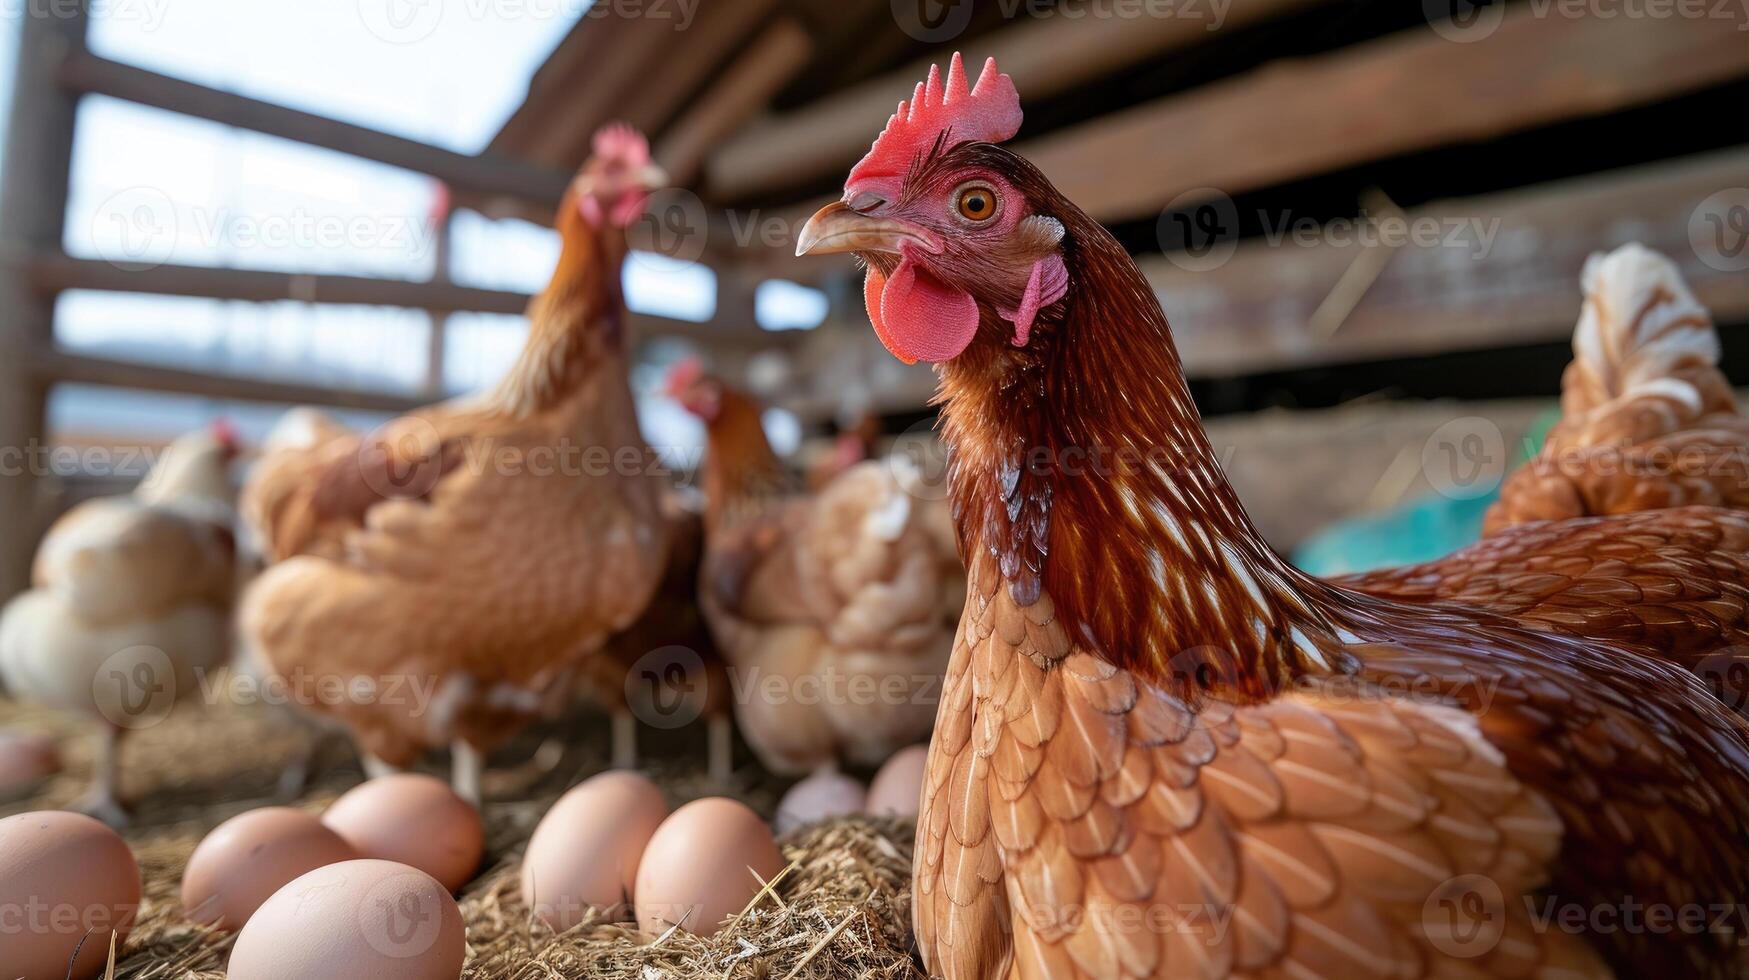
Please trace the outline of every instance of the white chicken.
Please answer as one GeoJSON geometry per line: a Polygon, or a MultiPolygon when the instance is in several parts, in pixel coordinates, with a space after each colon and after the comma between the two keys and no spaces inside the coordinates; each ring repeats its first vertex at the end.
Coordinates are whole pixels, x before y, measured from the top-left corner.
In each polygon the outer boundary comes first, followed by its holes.
{"type": "Polygon", "coordinates": [[[236,452],[234,433],[222,423],[173,441],[133,494],[94,499],[74,507],[54,524],[40,545],[33,570],[33,588],[13,599],[0,614],[0,677],[12,697],[88,715],[99,725],[100,738],[93,787],[79,808],[117,827],[129,819],[117,793],[118,749],[124,733],[162,721],[176,702],[199,690],[198,675],[225,662],[229,645],[229,612],[234,589],[233,492],[227,469],[236,452]]]}

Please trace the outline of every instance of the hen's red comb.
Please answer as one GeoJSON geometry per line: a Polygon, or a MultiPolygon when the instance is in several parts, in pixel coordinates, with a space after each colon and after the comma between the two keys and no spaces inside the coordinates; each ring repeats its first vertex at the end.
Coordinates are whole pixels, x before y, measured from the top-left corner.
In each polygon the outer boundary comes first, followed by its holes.
{"type": "Polygon", "coordinates": [[[683,394],[704,376],[704,366],[698,358],[686,358],[676,363],[669,369],[664,387],[666,393],[671,397],[677,397],[683,394]]]}
{"type": "Polygon", "coordinates": [[[226,451],[234,453],[240,449],[241,442],[238,430],[227,418],[217,418],[210,424],[210,432],[215,441],[226,451]]]}
{"type": "Polygon", "coordinates": [[[1016,88],[1011,77],[998,71],[993,57],[987,59],[976,85],[968,90],[961,54],[954,52],[944,86],[938,66],[932,64],[927,80],[917,84],[910,102],[902,101],[869,151],[851,170],[846,186],[865,179],[903,176],[917,154],[927,151],[942,132],[951,130],[951,142],[1003,142],[1015,136],[1023,119],[1016,88]]]}
{"type": "Polygon", "coordinates": [[[598,129],[592,139],[592,153],[598,160],[617,159],[633,169],[642,167],[650,162],[651,156],[648,142],[644,135],[629,125],[620,122],[607,124],[598,129]]]}

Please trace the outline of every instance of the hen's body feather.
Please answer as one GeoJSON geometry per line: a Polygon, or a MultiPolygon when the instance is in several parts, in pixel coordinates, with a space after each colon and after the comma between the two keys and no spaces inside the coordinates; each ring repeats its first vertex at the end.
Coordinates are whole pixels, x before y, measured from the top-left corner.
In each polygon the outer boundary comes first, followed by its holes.
{"type": "MultiPolygon", "coordinates": [[[[963,225],[924,225],[942,251],[863,251],[873,277],[930,276],[928,297],[964,292],[977,298],[978,332],[939,368],[952,497],[971,580],[929,755],[916,854],[914,922],[927,966],[949,979],[1274,976],[1300,978],[1669,975],[1732,978],[1749,969],[1749,948],[1713,924],[1749,894],[1749,725],[1690,671],[1743,639],[1749,526],[1737,511],[1702,507],[1618,517],[1526,524],[1438,562],[1399,572],[1324,583],[1292,568],[1263,543],[1221,472],[1194,409],[1159,301],[1122,247],[1024,161],[995,146],[940,143],[910,171],[902,192],[828,207],[803,242],[939,220],[936,193],[1001,175],[1006,219],[1023,227],[1029,214],[1059,222],[1070,288],[1020,336],[989,284],[1026,281],[961,240],[963,225]],[[1656,907],[1660,926],[1622,924],[1656,907]]],[[[903,294],[881,300],[904,315],[902,341],[936,344],[903,294]]]]}
{"type": "Polygon", "coordinates": [[[699,602],[735,678],[737,719],[745,737],[768,769],[798,775],[839,761],[877,766],[897,750],[927,738],[935,712],[934,697],[951,648],[954,614],[963,601],[963,574],[952,544],[938,530],[945,510],[940,501],[922,499],[904,481],[904,464],[885,460],[856,463],[810,497],[793,490],[764,439],[756,407],[731,391],[713,422],[706,480],[710,502],[699,602]]]}
{"type": "Polygon", "coordinates": [[[516,365],[495,391],[418,411],[363,437],[319,425],[258,477],[274,483],[250,498],[271,554],[286,558],[251,585],[239,614],[247,637],[308,708],[343,719],[371,755],[394,766],[410,765],[421,750],[458,740],[489,750],[570,692],[582,661],[645,611],[666,568],[671,525],[660,509],[665,475],[638,429],[622,341],[618,231],[586,227],[569,197],[559,210],[564,247],[552,283],[530,306],[530,336],[516,365]],[[339,685],[346,697],[315,696],[339,685]]]}

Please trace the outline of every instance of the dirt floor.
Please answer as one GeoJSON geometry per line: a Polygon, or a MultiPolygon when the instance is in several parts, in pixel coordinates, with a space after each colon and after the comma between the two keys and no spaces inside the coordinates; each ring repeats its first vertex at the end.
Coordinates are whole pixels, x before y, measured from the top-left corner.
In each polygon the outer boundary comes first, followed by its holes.
{"type": "MultiPolygon", "coordinates": [[[[920,978],[909,927],[910,822],[859,819],[835,821],[800,830],[779,840],[792,864],[772,890],[729,927],[707,941],[681,932],[649,945],[628,925],[596,920],[558,936],[530,916],[519,895],[518,873],[522,850],[539,819],[564,789],[606,767],[607,723],[602,717],[582,713],[562,725],[531,732],[495,756],[486,784],[487,854],[480,874],[458,897],[469,930],[465,980],[568,980],[585,977],[660,980],[712,977],[784,980],[791,978],[920,978]]],[[[123,794],[135,811],[135,824],[125,834],[141,865],[145,886],[140,920],[117,960],[115,980],[216,980],[223,977],[231,937],[201,931],[184,920],[178,897],[186,856],[213,826],[248,809],[285,802],[275,796],[281,774],[314,744],[316,760],[310,787],[292,804],[318,811],[362,778],[349,747],[276,709],[184,706],[160,725],[132,734],[123,749],[123,794]]],[[[710,784],[703,770],[703,727],[675,732],[639,731],[648,772],[667,793],[671,807],[704,795],[734,795],[770,818],[784,783],[758,770],[741,746],[734,788],[727,792],[710,784]]],[[[77,720],[0,700],[0,726],[49,732],[60,738],[66,769],[29,796],[0,805],[0,816],[68,805],[85,791],[93,740],[77,720]]],[[[434,756],[428,768],[443,775],[447,760],[434,756]]]]}

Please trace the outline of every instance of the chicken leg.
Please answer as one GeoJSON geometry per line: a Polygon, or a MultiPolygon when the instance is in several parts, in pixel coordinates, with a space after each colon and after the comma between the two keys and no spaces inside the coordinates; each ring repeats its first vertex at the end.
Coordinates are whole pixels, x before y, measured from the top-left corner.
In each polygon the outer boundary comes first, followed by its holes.
{"type": "Polygon", "coordinates": [[[719,786],[729,786],[733,777],[733,722],[730,716],[725,713],[712,715],[707,719],[708,771],[710,781],[719,786]]]}
{"type": "Polygon", "coordinates": [[[458,796],[470,803],[476,810],[480,809],[482,798],[481,788],[484,765],[484,753],[464,740],[458,739],[452,745],[452,787],[458,796]]]}
{"type": "Polygon", "coordinates": [[[638,765],[636,719],[629,709],[620,709],[613,713],[611,721],[611,768],[620,769],[635,769],[638,765]]]}
{"type": "Polygon", "coordinates": [[[86,796],[73,805],[72,809],[90,816],[118,830],[130,825],[131,816],[119,800],[117,788],[119,769],[119,749],[124,729],[111,725],[104,725],[100,732],[94,764],[93,783],[86,796]]]}

